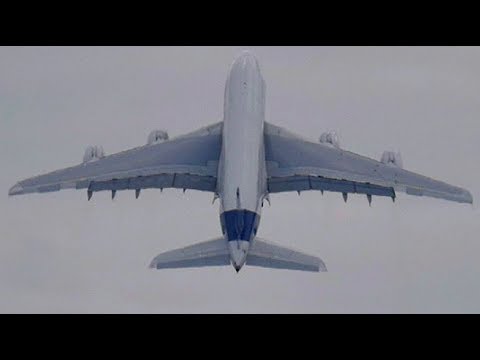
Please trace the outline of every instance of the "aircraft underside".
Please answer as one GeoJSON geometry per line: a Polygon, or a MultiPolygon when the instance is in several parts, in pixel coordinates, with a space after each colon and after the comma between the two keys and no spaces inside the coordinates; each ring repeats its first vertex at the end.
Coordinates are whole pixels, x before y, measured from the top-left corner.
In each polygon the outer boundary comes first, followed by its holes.
{"type": "Polygon", "coordinates": [[[271,194],[286,192],[319,191],[338,192],[346,202],[349,194],[362,194],[370,204],[375,196],[391,197],[394,201],[398,192],[416,196],[427,196],[462,203],[473,203],[473,198],[467,190],[405,170],[400,155],[386,151],[378,161],[341,149],[337,136],[333,133],[324,133],[318,141],[311,141],[265,121],[265,85],[257,59],[249,52],[243,54],[233,63],[226,83],[223,121],[210,125],[188,134],[172,138],[164,131],[153,131],[148,138],[146,145],[107,156],[101,147],[88,147],[81,164],[20,181],[10,189],[9,194],[47,193],[67,189],[85,190],[89,201],[98,191],[111,191],[113,199],[118,191],[131,190],[138,199],[142,190],[171,188],[196,190],[210,192],[219,202],[222,237],[159,254],[151,263],[150,267],[158,269],[232,265],[237,272],[245,265],[270,268],[309,271],[327,271],[324,262],[317,257],[264,240],[257,237],[263,201],[268,201],[271,194]]]}

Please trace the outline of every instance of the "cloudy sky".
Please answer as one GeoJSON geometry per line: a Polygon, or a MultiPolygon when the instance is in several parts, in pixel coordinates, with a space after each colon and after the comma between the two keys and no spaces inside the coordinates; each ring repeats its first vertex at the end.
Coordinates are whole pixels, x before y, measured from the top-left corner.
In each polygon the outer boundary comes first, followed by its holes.
{"type": "Polygon", "coordinates": [[[446,47],[136,47],[0,47],[0,191],[0,312],[7,313],[178,313],[291,313],[381,313],[480,312],[480,220],[478,206],[399,194],[395,205],[388,198],[374,198],[372,209],[364,196],[350,196],[347,205],[337,193],[272,194],[272,206],[264,208],[259,236],[303,250],[323,258],[330,272],[312,273],[246,267],[237,275],[232,267],[154,271],[147,268],[151,259],[161,252],[219,236],[218,202],[212,206],[210,193],[145,190],[137,201],[133,192],[119,192],[113,202],[108,192],[95,194],[89,203],[85,191],[68,191],[8,198],[7,191],[17,180],[81,162],[86,145],[101,144],[108,154],[144,144],[151,129],[167,129],[171,137],[222,119],[224,83],[233,58],[245,49],[253,50],[260,62],[267,85],[267,120],[314,139],[327,130],[338,131],[342,147],[378,159],[384,150],[401,150],[405,168],[469,189],[477,203],[480,198],[480,48],[446,47]]]}

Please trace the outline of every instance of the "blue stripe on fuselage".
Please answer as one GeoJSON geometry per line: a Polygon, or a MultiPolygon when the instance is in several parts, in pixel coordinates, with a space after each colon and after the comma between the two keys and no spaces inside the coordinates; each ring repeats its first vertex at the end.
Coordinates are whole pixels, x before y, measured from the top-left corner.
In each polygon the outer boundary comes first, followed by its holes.
{"type": "Polygon", "coordinates": [[[255,212],[247,210],[232,210],[223,212],[220,216],[222,231],[229,241],[236,241],[238,240],[251,241],[256,234],[261,216],[255,212]]]}

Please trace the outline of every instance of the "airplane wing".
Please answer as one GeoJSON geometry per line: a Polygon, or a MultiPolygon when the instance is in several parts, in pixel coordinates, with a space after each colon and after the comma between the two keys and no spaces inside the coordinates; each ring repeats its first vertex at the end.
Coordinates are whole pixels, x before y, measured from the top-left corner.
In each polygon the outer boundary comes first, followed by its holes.
{"type": "Polygon", "coordinates": [[[457,187],[405,170],[397,166],[381,162],[332,146],[305,140],[280,127],[265,123],[265,150],[267,165],[268,191],[274,193],[292,191],[317,190],[341,192],[346,200],[348,193],[356,193],[365,194],[371,202],[371,195],[387,196],[395,200],[395,191],[405,192],[410,195],[434,197],[462,203],[473,203],[473,198],[467,190],[457,187]]]}
{"type": "Polygon", "coordinates": [[[150,188],[173,188],[190,189],[215,192],[218,161],[220,156],[222,123],[216,123],[193,132],[167,141],[147,145],[89,161],[85,161],[81,164],[24,180],[19,182],[9,190],[9,195],[16,195],[30,193],[42,193],[70,189],[87,189],[89,198],[95,191],[111,190],[113,197],[116,190],[137,190],[137,197],[141,189],[150,188]]]}

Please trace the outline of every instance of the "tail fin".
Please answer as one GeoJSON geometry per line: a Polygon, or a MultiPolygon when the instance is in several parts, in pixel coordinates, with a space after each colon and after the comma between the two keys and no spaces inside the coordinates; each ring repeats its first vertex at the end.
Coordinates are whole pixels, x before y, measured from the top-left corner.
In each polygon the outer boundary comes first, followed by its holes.
{"type": "Polygon", "coordinates": [[[253,242],[246,260],[246,265],[282,269],[296,270],[318,272],[326,272],[327,269],[323,261],[319,258],[303,253],[299,251],[287,248],[259,238],[255,238],[253,242]]]}
{"type": "Polygon", "coordinates": [[[230,258],[225,239],[222,237],[182,248],[165,252],[159,255],[151,261],[150,267],[158,269],[177,268],[197,267],[230,265],[230,258]]]}

